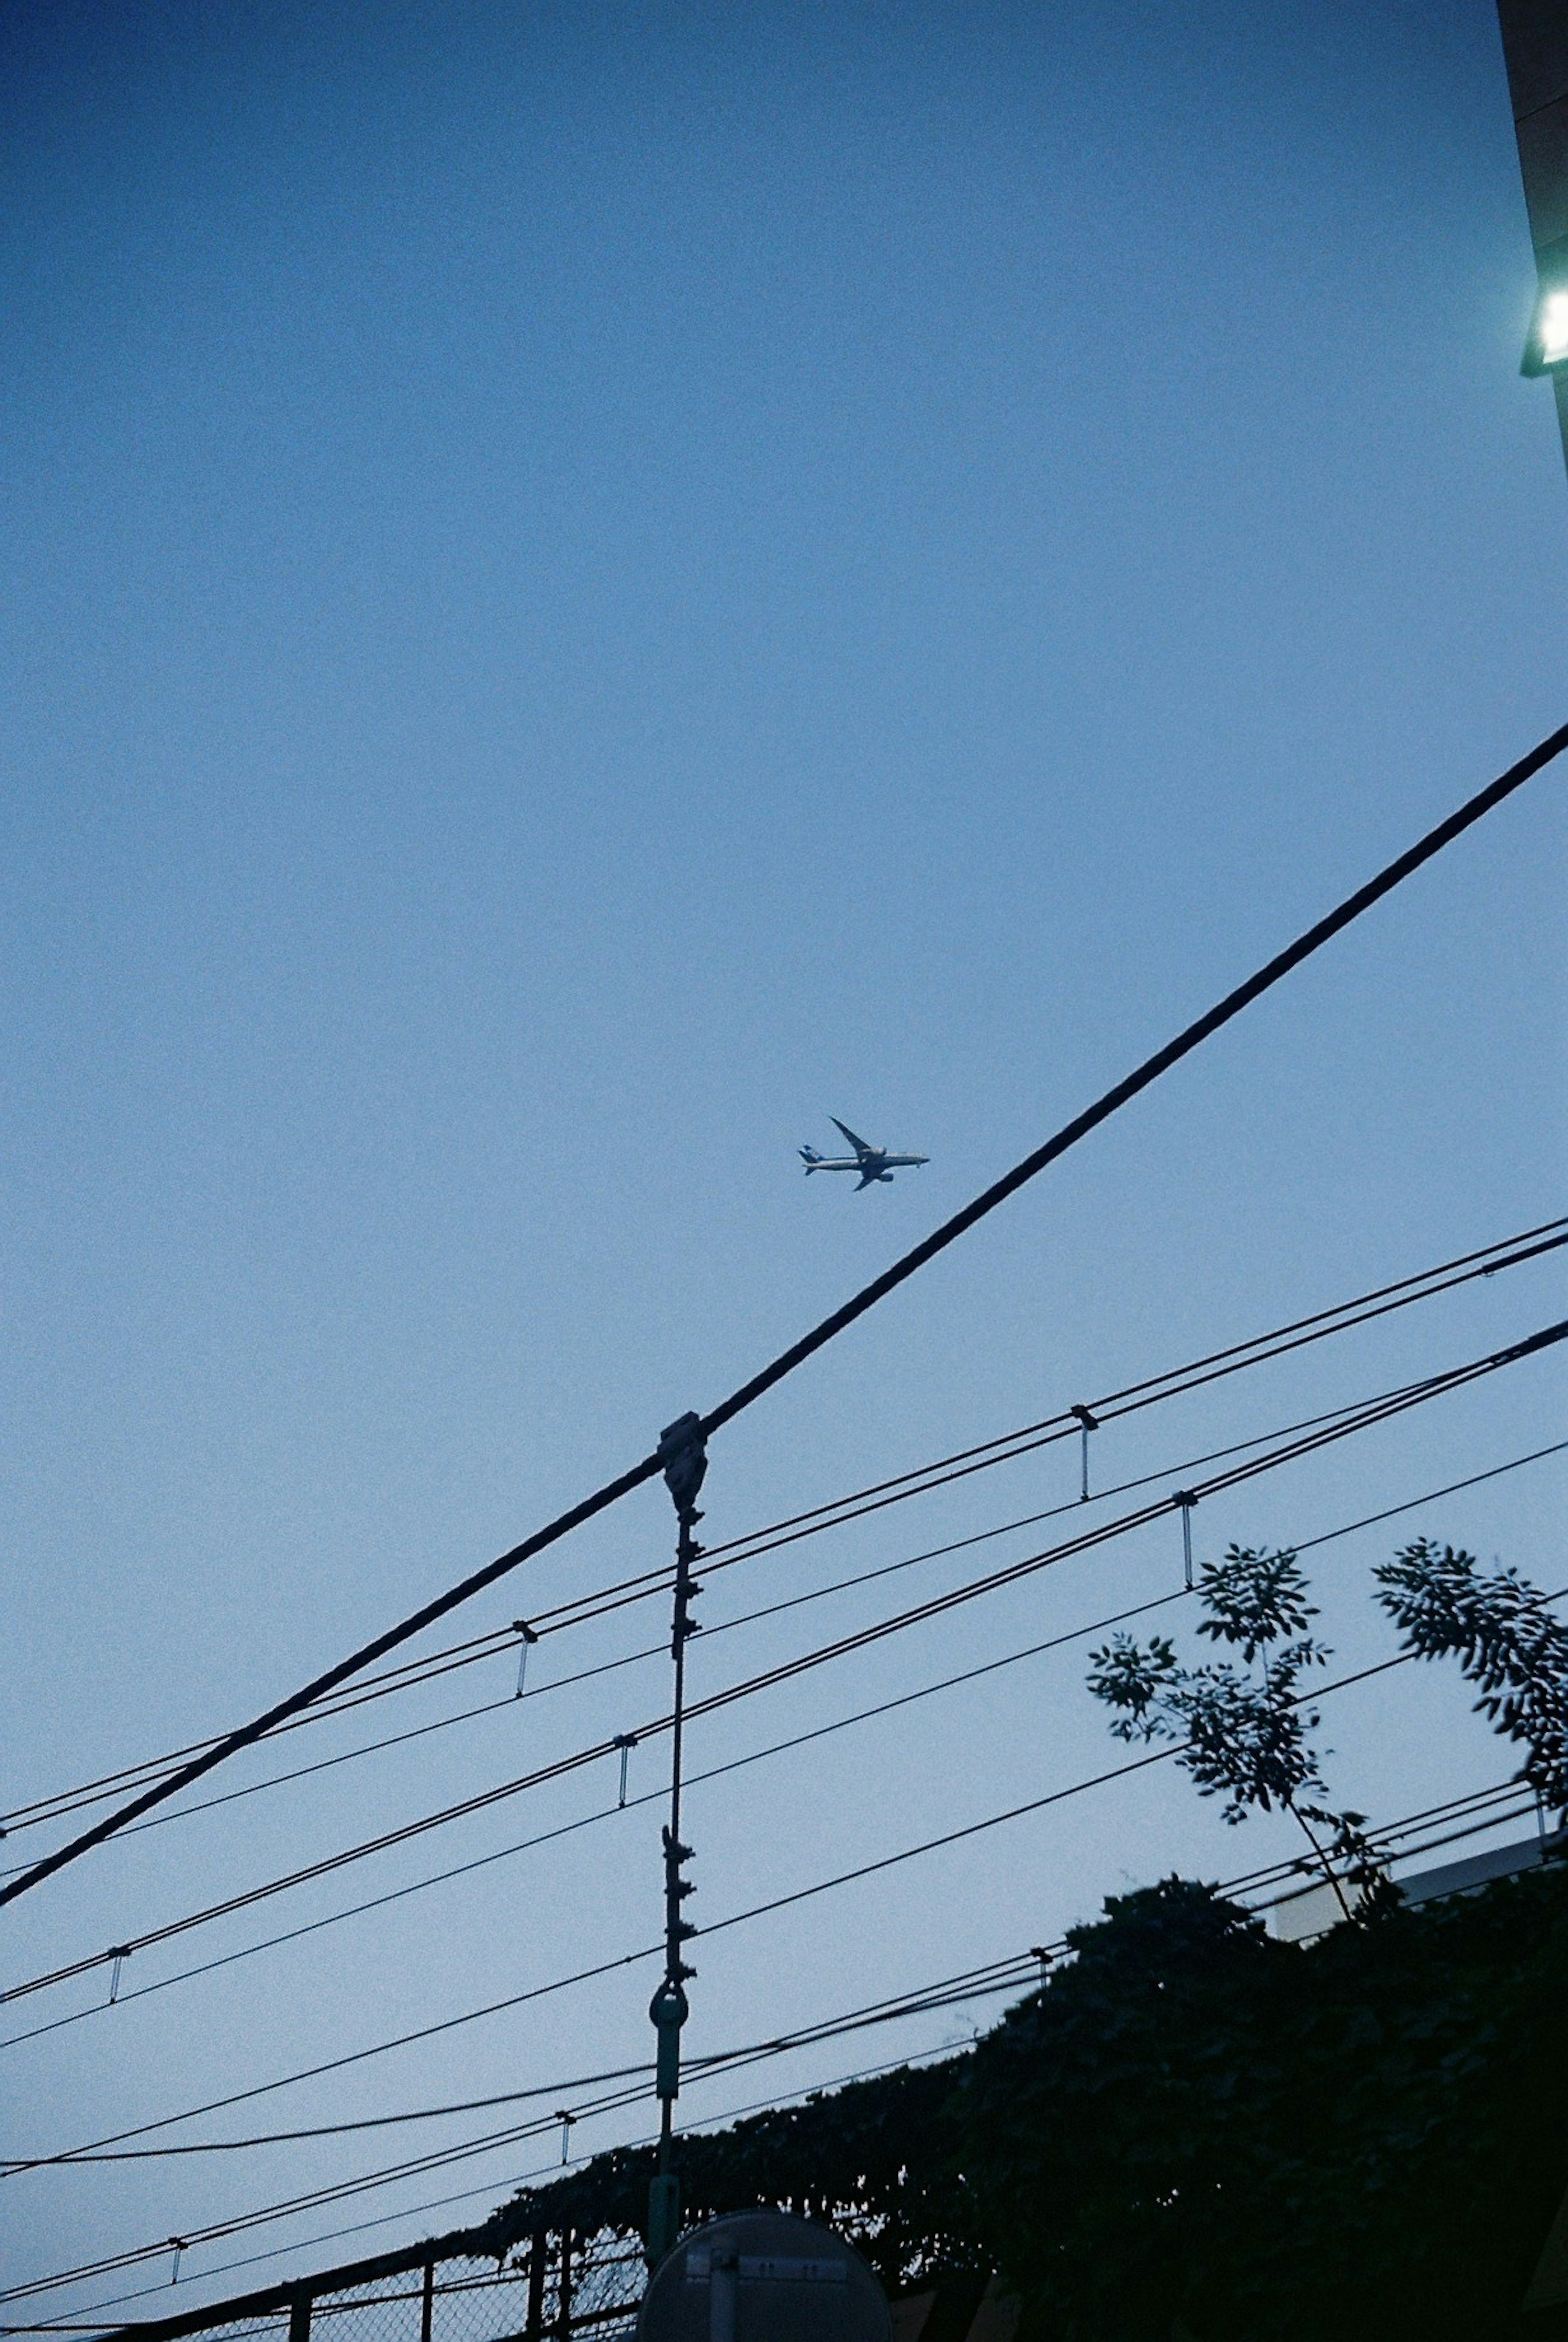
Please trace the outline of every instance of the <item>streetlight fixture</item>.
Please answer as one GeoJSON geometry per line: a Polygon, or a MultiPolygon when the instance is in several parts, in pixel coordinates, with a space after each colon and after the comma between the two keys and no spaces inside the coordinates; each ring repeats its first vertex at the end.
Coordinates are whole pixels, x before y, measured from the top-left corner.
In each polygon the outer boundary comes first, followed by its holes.
{"type": "Polygon", "coordinates": [[[1540,288],[1531,323],[1521,370],[1525,375],[1539,376],[1568,363],[1568,237],[1536,254],[1540,288]]]}
{"type": "Polygon", "coordinates": [[[1568,10],[1560,0],[1496,0],[1538,286],[1522,365],[1524,375],[1552,378],[1565,458],[1568,455],[1568,10]]]}

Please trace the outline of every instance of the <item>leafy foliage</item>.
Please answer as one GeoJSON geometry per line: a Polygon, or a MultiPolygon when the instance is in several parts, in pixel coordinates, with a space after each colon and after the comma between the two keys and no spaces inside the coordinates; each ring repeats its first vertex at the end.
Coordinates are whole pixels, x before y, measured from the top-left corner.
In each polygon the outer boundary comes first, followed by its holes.
{"type": "MultiPolygon", "coordinates": [[[[732,2210],[769,2204],[824,2220],[852,2238],[892,2292],[981,2261],[971,2230],[969,2197],[958,2173],[958,2137],[951,2110],[954,2068],[948,2062],[934,2067],[907,2067],[749,2118],[717,2133],[687,2135],[679,2148],[684,2217],[688,2226],[732,2210]]],[[[526,2190],[494,2215],[486,2229],[487,2247],[500,2254],[540,2227],[641,2234],[656,2157],[652,2147],[619,2148],[542,2188],[526,2190]]]]}
{"type": "MultiPolygon", "coordinates": [[[[824,2217],[855,2238],[892,2290],[958,2267],[997,2267],[1025,2305],[1024,2342],[1369,2342],[1419,2333],[1425,2342],[1548,2342],[1554,2313],[1521,2322],[1515,2313],[1568,2172],[1568,1866],[1553,1865],[1452,1903],[1398,1912],[1375,1929],[1341,1928],[1306,1947],[1281,1943],[1211,1888],[1176,1879],[1109,1901],[1104,1919],[1072,1933],[1073,1957],[964,2057],[867,2081],[680,2143],[688,2218],[767,2202],[824,2217]]],[[[482,2234],[498,2255],[542,2227],[639,2234],[653,2158],[646,2150],[618,2150],[500,2207],[482,2234]]]]}
{"type": "Polygon", "coordinates": [[[1294,1816],[1348,1918],[1353,1907],[1343,1885],[1356,1888],[1355,1917],[1370,1917],[1392,1898],[1362,1827],[1366,1817],[1303,1800],[1303,1791],[1327,1796],[1318,1757],[1308,1738],[1322,1720],[1299,1688],[1303,1672],[1323,1664],[1332,1654],[1305,1630],[1317,1614],[1294,1553],[1230,1546],[1223,1560],[1203,1565],[1196,1586],[1205,1615],[1198,1634],[1238,1649],[1246,1672],[1231,1660],[1184,1667],[1170,1637],[1154,1636],[1146,1647],[1124,1633],[1090,1656],[1089,1691],[1115,1711],[1110,1730],[1124,1740],[1164,1738],[1178,1745],[1178,1762],[1196,1781],[1201,1796],[1225,1796],[1224,1819],[1237,1825],[1250,1810],[1280,1807],[1294,1816]],[[1314,1823],[1331,1834],[1327,1848],[1314,1834],[1314,1823]]]}
{"type": "Polygon", "coordinates": [[[1226,1821],[1238,1824],[1252,1807],[1293,1809],[1303,1788],[1326,1795],[1317,1758],[1306,1737],[1321,1718],[1303,1704],[1297,1688],[1304,1670],[1323,1664],[1330,1652],[1303,1630],[1314,1614],[1294,1553],[1261,1551],[1232,1546],[1222,1561],[1203,1565],[1196,1588],[1206,1616],[1197,1632],[1240,1648],[1246,1673],[1229,1660],[1190,1668],[1181,1665],[1170,1637],[1155,1636],[1146,1648],[1124,1633],[1091,1656],[1088,1689],[1117,1712],[1110,1729],[1123,1739],[1167,1739],[1180,1744],[1179,1763],[1193,1777],[1203,1796],[1224,1795],[1226,1821]]]}
{"type": "Polygon", "coordinates": [[[1562,2087],[1568,2024],[1568,1875],[1555,1867],[1447,1905],[1394,1915],[1375,1929],[1341,1928],[1307,1948],[1268,1940],[1253,1919],[1207,1889],[1177,1880],[1110,1902],[1104,1923],[1074,1933],[1075,1960],[1002,2023],[969,2060],[958,2109],[977,2228],[1027,2306],[1026,2335],[1070,2342],[1165,2342],[1178,2323],[1206,2342],[1358,2342],[1362,2336],[1499,2337],[1520,2331],[1514,2314],[1568,2169],[1568,2107],[1562,2087]]]}
{"type": "Polygon", "coordinates": [[[1197,1626],[1198,1635],[1241,1646],[1243,1659],[1252,1665],[1259,1652],[1284,1636],[1303,1634],[1318,1609],[1306,1600],[1306,1582],[1293,1549],[1268,1551],[1231,1546],[1223,1560],[1203,1566],[1199,1581],[1200,1599],[1211,1615],[1197,1626]]]}
{"type": "Polygon", "coordinates": [[[1506,1736],[1527,1750],[1519,1776],[1558,1814],[1568,1813],[1568,1628],[1552,1614],[1541,1591],[1512,1567],[1483,1575],[1473,1555],[1421,1538],[1373,1570],[1382,1605],[1400,1629],[1405,1648],[1423,1658],[1457,1656],[1464,1676],[1482,1689],[1475,1706],[1506,1736]]]}

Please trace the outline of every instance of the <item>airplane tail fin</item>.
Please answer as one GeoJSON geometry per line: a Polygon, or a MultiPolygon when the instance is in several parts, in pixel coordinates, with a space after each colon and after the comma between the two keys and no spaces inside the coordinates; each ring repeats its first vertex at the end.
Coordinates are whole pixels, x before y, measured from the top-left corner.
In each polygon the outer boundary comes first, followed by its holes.
{"type": "Polygon", "coordinates": [[[809,1146],[804,1146],[798,1150],[804,1166],[807,1176],[821,1165],[823,1159],[819,1154],[809,1146]]]}

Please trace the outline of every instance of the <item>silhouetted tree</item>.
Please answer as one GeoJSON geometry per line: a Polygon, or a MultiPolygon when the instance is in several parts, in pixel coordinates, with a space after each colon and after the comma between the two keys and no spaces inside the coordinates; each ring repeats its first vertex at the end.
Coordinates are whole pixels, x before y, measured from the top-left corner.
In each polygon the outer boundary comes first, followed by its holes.
{"type": "Polygon", "coordinates": [[[1165,1739],[1179,1745],[1178,1763],[1194,1778],[1203,1796],[1223,1795],[1226,1823],[1239,1824],[1253,1808],[1286,1810],[1301,1827],[1346,1917],[1383,1908],[1390,1894],[1363,1832],[1364,1815],[1332,1810],[1302,1794],[1328,1795],[1310,1737],[1322,1720],[1300,1687],[1303,1676],[1333,1655],[1306,1630],[1317,1613],[1293,1550],[1259,1550],[1231,1545],[1223,1559],[1203,1565],[1195,1590],[1206,1614],[1196,1632],[1239,1652],[1241,1659],[1183,1666],[1171,1638],[1155,1635],[1145,1647],[1124,1632],[1091,1655],[1088,1689],[1115,1713],[1110,1729],[1124,1741],[1165,1739]]]}
{"type": "Polygon", "coordinates": [[[1543,1804],[1561,1817],[1568,1813],[1568,1628],[1553,1614],[1543,1593],[1512,1567],[1483,1574],[1473,1555],[1421,1538],[1373,1570],[1381,1604],[1400,1628],[1405,1649],[1424,1659],[1456,1656],[1465,1678],[1482,1688],[1475,1707],[1506,1737],[1524,1747],[1526,1757],[1516,1777],[1531,1785],[1543,1804]]]}

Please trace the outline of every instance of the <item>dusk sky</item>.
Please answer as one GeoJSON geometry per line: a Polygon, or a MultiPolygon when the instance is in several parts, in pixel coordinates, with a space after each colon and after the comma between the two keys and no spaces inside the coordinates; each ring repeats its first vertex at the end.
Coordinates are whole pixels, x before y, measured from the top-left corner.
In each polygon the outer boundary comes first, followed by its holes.
{"type": "MultiPolygon", "coordinates": [[[[1567,716],[1568,490],[1549,387],[1518,374],[1533,274],[1491,0],[724,5],[62,5],[0,17],[3,300],[5,1618],[0,1799],[7,1811],[237,1723],[645,1453],[673,1416],[705,1408],[1567,716]],[[829,1116],[930,1164],[868,1191],[801,1174],[796,1147],[837,1144],[829,1116]]],[[[714,1442],[703,1536],[714,1542],[1548,1220],[1563,1209],[1564,778],[1556,767],[714,1442]]],[[[663,1923],[654,1804],[176,1986],[159,1980],[616,1803],[608,1763],[134,1956],[112,2010],[105,1968],[5,2008],[5,2153],[56,2151],[367,2046],[653,1942],[663,1923]]],[[[1170,1870],[1223,1880],[1295,1850],[1283,1820],[1232,1828],[1168,1766],[696,1946],[691,2053],[746,2043],[1027,1947],[1170,1870]]],[[[661,1714],[666,1657],[517,1704],[511,1652],[244,1759],[185,1802],[489,1700],[492,1714],[104,1848],[0,1914],[8,1987],[661,1714]]],[[[691,1792],[700,1924],[1104,1770],[1117,1760],[1077,1644],[691,1792]]],[[[1502,1346],[1564,1315],[1557,1254],[1097,1435],[1097,1478],[1181,1472],[1190,1459],[1502,1346]]],[[[474,2117],[387,2134],[0,2181],[7,2286],[219,2221],[494,2126],[474,2117]]],[[[696,1726],[696,1772],[1180,1586],[1171,1518],[696,1726]]],[[[1559,1351],[1200,1506],[1197,1547],[1304,1541],[1563,1437],[1559,1351]]],[[[548,2084],[649,2057],[653,1961],[171,2133],[239,2137],[548,2084]]],[[[1456,1678],[1411,1670],[1327,1701],[1320,1742],[1339,1798],[1389,1821],[1512,1771],[1456,1678]]],[[[192,2250],[177,2299],[195,2303],[474,2217],[558,2153],[546,2137],[192,2250]]],[[[1307,1555],[1337,1671],[1391,1655],[1369,1569],[1420,1533],[1563,1580],[1560,1456],[1307,1555]]],[[[714,1577],[699,1615],[725,1618],[1077,1497],[1074,1445],[714,1577]]],[[[1034,1549],[1060,1521],[695,1644],[696,1696],[1034,1549]]],[[[656,1486],[494,1591],[416,1649],[475,1636],[664,1559],[674,1523],[656,1486]]],[[[971,2037],[985,2003],[690,2088],[690,2123],[971,2037]]],[[[6,2308],[8,2319],[108,2321],[170,2307],[168,2257],[6,2308]]],[[[529,1686],[662,1643],[662,1603],[544,1642],[529,1686]]],[[[653,2103],[577,2129],[581,2155],[646,2131],[653,2103]]],[[[664,1778],[661,1739],[633,1754],[634,1797],[664,1778]]],[[[13,1828],[13,1866],[65,1832],[13,1828]]]]}

